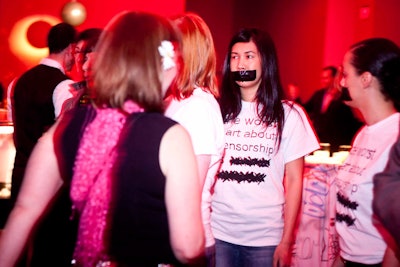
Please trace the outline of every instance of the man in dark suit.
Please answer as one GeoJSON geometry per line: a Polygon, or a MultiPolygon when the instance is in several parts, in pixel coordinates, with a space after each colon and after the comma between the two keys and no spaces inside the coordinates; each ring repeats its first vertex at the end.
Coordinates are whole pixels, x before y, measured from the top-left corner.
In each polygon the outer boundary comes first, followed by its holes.
{"type": "MultiPolygon", "coordinates": [[[[66,23],[59,23],[50,29],[47,38],[49,56],[41,60],[40,64],[27,71],[16,80],[11,98],[14,127],[14,141],[16,149],[16,154],[12,178],[11,199],[12,205],[18,205],[17,197],[21,187],[27,162],[35,145],[44,132],[53,124],[60,113],[63,102],[72,96],[69,85],[74,82],[66,75],[66,71],[70,71],[74,63],[74,57],[73,52],[77,33],[74,27],[66,23]]],[[[49,208],[49,212],[45,215],[34,239],[33,244],[30,248],[32,256],[29,266],[62,266],[58,261],[67,256],[63,254],[68,248],[59,245],[67,245],[61,234],[68,234],[70,209],[71,205],[68,195],[68,189],[64,188],[60,192],[61,198],[54,199],[54,209],[49,208]]]]}
{"type": "Polygon", "coordinates": [[[328,66],[323,68],[321,74],[321,82],[322,88],[316,91],[304,106],[312,122],[317,135],[321,143],[329,143],[331,146],[331,152],[337,151],[340,145],[350,145],[355,134],[362,124],[361,121],[356,118],[351,108],[344,104],[340,98],[340,93],[335,85],[335,78],[337,74],[337,68],[333,66],[328,66]]]}

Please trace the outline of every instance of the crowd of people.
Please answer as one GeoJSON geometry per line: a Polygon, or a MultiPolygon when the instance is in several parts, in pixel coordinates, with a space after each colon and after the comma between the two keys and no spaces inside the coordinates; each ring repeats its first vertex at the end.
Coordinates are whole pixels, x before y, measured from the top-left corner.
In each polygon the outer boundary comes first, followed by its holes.
{"type": "Polygon", "coordinates": [[[295,85],[289,100],[281,83],[276,47],[270,34],[258,28],[243,28],[233,35],[226,52],[220,84],[217,79],[216,53],[211,32],[205,21],[197,14],[187,13],[170,18],[144,12],[125,11],[116,15],[104,29],[92,28],[79,32],[66,22],[52,26],[48,35],[49,56],[14,80],[10,87],[10,107],[15,129],[16,156],[12,179],[12,210],[0,237],[0,266],[72,266],[83,267],[116,266],[142,267],[159,266],[234,267],[291,266],[299,212],[302,200],[304,159],[324,142],[330,143],[333,152],[341,145],[352,145],[349,156],[338,169],[335,181],[337,188],[336,221],[340,251],[332,266],[400,266],[400,224],[398,198],[400,150],[400,47],[386,38],[367,39],[350,46],[340,67],[328,66],[322,69],[321,78],[322,89],[316,91],[309,101],[302,103],[295,85]]]}

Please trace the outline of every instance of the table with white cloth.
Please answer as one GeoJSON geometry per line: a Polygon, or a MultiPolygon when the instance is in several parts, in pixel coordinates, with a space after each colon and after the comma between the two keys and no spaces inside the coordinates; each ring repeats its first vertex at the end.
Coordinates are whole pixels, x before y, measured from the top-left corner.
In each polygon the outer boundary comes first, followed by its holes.
{"type": "Polygon", "coordinates": [[[335,227],[335,214],[336,192],[335,180],[337,169],[343,160],[343,158],[330,158],[323,160],[311,156],[307,157],[304,169],[302,202],[299,217],[298,227],[296,233],[296,238],[291,266],[308,267],[330,267],[338,254],[339,250],[338,237],[335,227]]]}

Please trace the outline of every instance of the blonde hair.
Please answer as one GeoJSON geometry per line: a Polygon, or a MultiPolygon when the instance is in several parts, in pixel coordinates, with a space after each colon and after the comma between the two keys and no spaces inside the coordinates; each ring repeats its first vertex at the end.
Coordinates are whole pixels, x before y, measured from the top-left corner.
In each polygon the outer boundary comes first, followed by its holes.
{"type": "Polygon", "coordinates": [[[172,94],[179,99],[189,97],[192,93],[195,87],[198,86],[210,92],[217,98],[219,94],[217,85],[216,70],[216,54],[212,35],[209,28],[203,19],[199,16],[193,13],[187,13],[173,19],[173,22],[180,31],[182,41],[181,50],[183,62],[183,66],[178,74],[176,81],[172,90],[172,94]]]}
{"type": "Polygon", "coordinates": [[[178,42],[177,34],[172,25],[166,19],[153,14],[138,12],[122,12],[113,18],[109,23],[102,34],[96,48],[97,56],[94,62],[94,85],[96,92],[96,99],[95,103],[99,105],[122,108],[126,100],[133,100],[147,111],[152,111],[163,112],[163,99],[161,75],[162,71],[162,60],[158,48],[163,40],[168,40],[172,42],[178,42]]]}

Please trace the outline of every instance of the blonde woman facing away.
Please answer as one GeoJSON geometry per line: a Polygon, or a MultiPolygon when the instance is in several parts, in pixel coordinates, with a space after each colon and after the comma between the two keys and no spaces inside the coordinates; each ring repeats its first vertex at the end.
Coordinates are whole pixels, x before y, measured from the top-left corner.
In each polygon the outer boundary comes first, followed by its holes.
{"type": "Polygon", "coordinates": [[[175,120],[187,129],[190,134],[197,160],[200,184],[203,188],[202,199],[202,214],[206,237],[206,252],[207,266],[214,266],[214,247],[215,241],[211,231],[210,220],[211,191],[215,181],[215,175],[220,165],[224,143],[223,121],[218,103],[216,99],[218,92],[216,74],[216,58],[214,45],[211,33],[208,27],[202,18],[197,15],[192,13],[188,13],[174,19],[174,23],[181,32],[182,44],[182,67],[176,81],[171,88],[169,97],[165,100],[168,104],[165,115],[175,120]]]}

